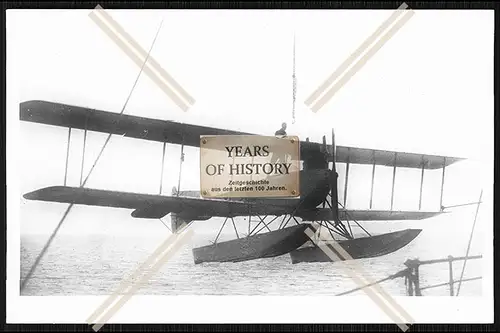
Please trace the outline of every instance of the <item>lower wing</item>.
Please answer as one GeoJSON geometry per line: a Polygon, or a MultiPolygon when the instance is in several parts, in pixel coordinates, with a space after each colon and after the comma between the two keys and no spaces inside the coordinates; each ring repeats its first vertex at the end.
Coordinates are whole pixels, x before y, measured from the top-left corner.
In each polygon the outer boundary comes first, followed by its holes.
{"type": "MultiPolygon", "coordinates": [[[[339,219],[343,221],[349,220],[362,221],[390,221],[413,220],[420,220],[430,218],[445,213],[440,211],[394,211],[386,210],[388,211],[380,210],[351,210],[339,209],[339,219]]],[[[319,209],[302,214],[301,218],[309,220],[332,220],[332,213],[330,209],[319,209]]]]}
{"type": "Polygon", "coordinates": [[[207,218],[212,217],[230,217],[254,215],[262,213],[260,210],[273,211],[277,214],[286,213],[286,207],[271,204],[261,205],[256,205],[250,202],[234,200],[214,199],[206,199],[189,197],[156,195],[114,191],[93,189],[77,187],[57,186],[45,188],[28,193],[24,195],[24,199],[42,201],[94,206],[134,209],[132,216],[138,218],[160,218],[170,213],[185,214],[207,218]]]}

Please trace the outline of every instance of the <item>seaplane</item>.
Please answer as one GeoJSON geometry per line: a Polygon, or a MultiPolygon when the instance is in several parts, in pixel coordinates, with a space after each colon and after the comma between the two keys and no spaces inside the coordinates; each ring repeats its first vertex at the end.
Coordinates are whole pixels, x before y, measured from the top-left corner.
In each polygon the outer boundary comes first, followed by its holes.
{"type": "MultiPolygon", "coordinates": [[[[175,187],[170,195],[135,193],[87,188],[82,183],[79,187],[60,185],[37,189],[23,195],[24,199],[75,205],[110,207],[131,210],[131,217],[138,219],[160,219],[170,214],[172,233],[183,230],[182,226],[197,221],[208,223],[211,218],[217,217],[226,219],[212,244],[192,249],[194,263],[199,264],[207,262],[236,262],[290,255],[292,265],[304,262],[328,262],[332,260],[304,233],[311,224],[320,225],[318,232],[327,232],[354,259],[376,257],[395,252],[406,246],[420,234],[421,229],[407,229],[372,236],[358,221],[395,221],[427,219],[445,213],[442,203],[443,196],[445,168],[463,158],[340,146],[335,145],[335,136],[332,128],[331,143],[327,144],[325,135],[322,143],[300,139],[300,198],[203,198],[198,191],[182,191],[175,187]],[[393,211],[395,177],[397,168],[421,169],[419,210],[409,211],[393,211]],[[373,165],[370,204],[370,209],[347,209],[345,202],[350,164],[373,165]],[[391,206],[389,210],[372,210],[373,189],[375,172],[377,164],[393,168],[391,206]],[[442,169],[441,197],[440,210],[432,211],[421,211],[424,170],[442,169]],[[239,235],[235,227],[236,238],[228,241],[218,242],[219,236],[227,221],[240,217],[248,217],[249,231],[247,235],[239,235]],[[338,199],[338,174],[335,165],[340,163],[346,164],[344,205],[338,199]],[[351,231],[355,224],[366,234],[358,236],[351,231]],[[258,224],[250,230],[251,217],[258,217],[258,224]],[[270,226],[275,221],[280,222],[277,228],[270,226]]],[[[181,145],[200,148],[201,136],[236,135],[260,135],[255,134],[115,113],[86,107],[41,100],[30,100],[20,103],[20,121],[67,128],[73,130],[100,132],[129,138],[181,145]]]]}

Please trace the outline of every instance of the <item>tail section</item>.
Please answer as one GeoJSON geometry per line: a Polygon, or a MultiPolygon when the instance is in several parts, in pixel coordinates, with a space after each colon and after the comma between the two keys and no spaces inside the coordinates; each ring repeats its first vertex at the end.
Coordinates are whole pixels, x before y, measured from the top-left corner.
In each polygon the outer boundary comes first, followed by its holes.
{"type": "Polygon", "coordinates": [[[183,225],[187,225],[192,220],[188,220],[180,218],[176,213],[172,213],[170,214],[171,218],[171,225],[172,233],[177,233],[179,229],[182,229],[183,225]]]}
{"type": "MultiPolygon", "coordinates": [[[[185,225],[186,225],[192,221],[194,220],[192,219],[187,219],[182,217],[178,214],[171,212],[173,213],[170,213],[171,220],[171,224],[172,232],[175,233],[185,225]]],[[[200,197],[200,192],[198,191],[178,191],[175,185],[172,189],[172,195],[175,196],[196,197],[200,197]]]]}

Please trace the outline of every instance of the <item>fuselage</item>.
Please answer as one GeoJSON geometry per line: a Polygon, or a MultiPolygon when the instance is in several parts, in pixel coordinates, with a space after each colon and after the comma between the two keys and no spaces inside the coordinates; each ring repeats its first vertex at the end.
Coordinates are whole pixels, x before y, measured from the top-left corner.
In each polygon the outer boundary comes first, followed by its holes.
{"type": "MultiPolygon", "coordinates": [[[[314,209],[324,201],[330,190],[329,179],[330,170],[301,170],[299,179],[300,185],[300,193],[299,197],[291,198],[252,198],[242,199],[245,201],[251,202],[256,204],[259,203],[266,206],[272,203],[272,205],[302,209],[314,209]]],[[[243,200],[241,199],[235,199],[238,200],[243,200]]]]}
{"type": "MultiPolygon", "coordinates": [[[[328,167],[328,162],[325,153],[319,150],[309,152],[308,156],[303,156],[303,168],[300,172],[299,178],[300,186],[300,192],[299,197],[291,198],[239,198],[227,199],[252,203],[249,207],[248,212],[236,211],[224,217],[251,216],[278,216],[292,214],[296,216],[307,216],[314,212],[318,206],[324,202],[332,187],[336,190],[336,176],[333,183],[330,181],[332,172],[328,167]]],[[[184,211],[178,214],[172,213],[172,230],[176,230],[178,226],[193,220],[208,220],[214,216],[210,215],[204,216],[198,212],[192,212],[184,211]]]]}
{"type": "MultiPolygon", "coordinates": [[[[327,154],[319,149],[308,151],[307,156],[302,156],[303,162],[303,167],[300,171],[299,181],[300,183],[300,192],[299,197],[291,198],[239,198],[227,199],[252,203],[251,210],[242,214],[242,212],[234,212],[231,217],[250,215],[273,216],[277,216],[289,214],[294,214],[298,216],[302,213],[307,213],[315,210],[318,206],[324,202],[332,187],[336,190],[336,177],[332,185],[330,179],[332,171],[328,167],[327,154]]],[[[178,218],[188,220],[208,220],[213,216],[200,216],[199,212],[183,212],[178,215],[178,218]]]]}
{"type": "MultiPolygon", "coordinates": [[[[330,190],[330,184],[329,179],[331,171],[327,169],[314,169],[310,170],[301,170],[299,179],[300,183],[300,196],[293,198],[232,198],[227,200],[241,201],[252,203],[252,210],[248,212],[248,215],[282,215],[296,213],[313,210],[323,203],[330,190]]],[[[184,212],[177,214],[179,218],[190,220],[204,220],[209,219],[213,216],[203,216],[196,212],[184,212]]],[[[244,215],[235,213],[235,216],[244,215]]]]}

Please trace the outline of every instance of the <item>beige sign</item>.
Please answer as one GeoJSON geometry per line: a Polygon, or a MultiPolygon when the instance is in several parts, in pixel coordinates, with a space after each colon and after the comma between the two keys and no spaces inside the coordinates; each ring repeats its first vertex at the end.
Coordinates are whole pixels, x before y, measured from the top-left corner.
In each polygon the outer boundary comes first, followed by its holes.
{"type": "Polygon", "coordinates": [[[200,192],[203,197],[217,198],[270,197],[296,197],[300,195],[299,177],[300,171],[300,142],[297,136],[282,137],[250,135],[223,135],[219,136],[200,136],[200,192]]]}

